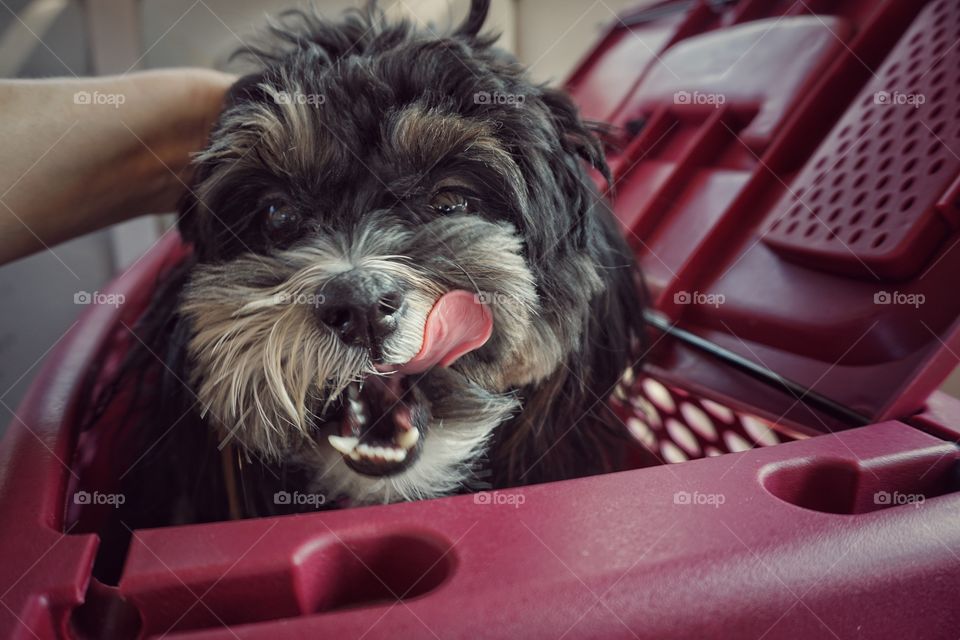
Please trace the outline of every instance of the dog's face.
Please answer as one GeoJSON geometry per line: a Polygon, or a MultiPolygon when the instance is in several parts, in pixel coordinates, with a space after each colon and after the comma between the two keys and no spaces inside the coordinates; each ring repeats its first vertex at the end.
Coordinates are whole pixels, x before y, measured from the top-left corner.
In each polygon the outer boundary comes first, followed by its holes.
{"type": "Polygon", "coordinates": [[[606,283],[595,255],[605,250],[590,227],[594,197],[581,158],[602,166],[601,152],[564,95],[529,84],[518,66],[477,35],[487,3],[476,2],[465,25],[446,38],[415,31],[407,24],[385,24],[376,13],[356,14],[335,25],[301,13],[276,30],[287,46],[260,54],[264,70],[237,83],[207,149],[198,156],[193,200],[185,205],[182,232],[195,246],[198,262],[181,302],[180,315],[190,323],[189,355],[192,383],[208,417],[224,438],[257,455],[311,468],[314,489],[362,504],[442,495],[456,490],[497,427],[522,408],[523,393],[553,376],[582,345],[585,322],[606,283]]]}

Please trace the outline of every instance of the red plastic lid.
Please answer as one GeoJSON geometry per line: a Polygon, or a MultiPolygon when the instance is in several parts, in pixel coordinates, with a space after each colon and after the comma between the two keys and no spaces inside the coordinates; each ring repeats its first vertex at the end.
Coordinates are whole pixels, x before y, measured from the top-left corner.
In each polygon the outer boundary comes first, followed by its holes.
{"type": "MultiPolygon", "coordinates": [[[[606,118],[631,130],[610,154],[615,176],[615,210],[636,249],[658,309],[690,331],[871,418],[902,417],[916,412],[957,363],[960,344],[956,329],[960,303],[953,274],[960,272],[960,208],[960,47],[960,4],[942,0],[929,3],[848,3],[833,16],[750,16],[748,21],[701,33],[658,51],[634,88],[606,118]]],[[[749,402],[774,417],[822,430],[841,425],[805,409],[796,394],[773,391],[703,354],[664,340],[651,360],[659,374],[698,389],[749,402]]],[[[574,80],[617,63],[627,29],[615,29],[574,76],[574,80]]],[[[589,108],[599,112],[603,102],[593,98],[589,108]]],[[[622,69],[624,80],[639,73],[622,69]]],[[[645,25],[647,42],[655,25],[645,25]]]]}

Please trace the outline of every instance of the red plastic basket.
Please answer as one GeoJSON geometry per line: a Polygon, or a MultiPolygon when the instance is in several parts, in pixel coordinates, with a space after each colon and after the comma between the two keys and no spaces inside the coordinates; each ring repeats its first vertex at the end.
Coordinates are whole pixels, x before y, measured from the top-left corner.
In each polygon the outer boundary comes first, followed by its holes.
{"type": "Polygon", "coordinates": [[[76,433],[78,395],[84,372],[118,357],[109,334],[138,315],[163,268],[180,255],[179,241],[170,236],[110,287],[128,300],[122,309],[93,306],[51,353],[0,448],[1,627],[6,638],[173,636],[179,638],[441,637],[658,638],[748,637],[806,638],[955,638],[960,621],[960,497],[957,493],[960,402],[934,391],[957,361],[960,302],[952,286],[959,266],[960,104],[960,5],[953,1],[743,1],[672,3],[622,15],[573,74],[568,85],[587,116],[620,125],[623,132],[608,151],[615,176],[615,210],[646,272],[656,310],[672,324],[851,409],[872,423],[857,429],[790,390],[765,383],[669,335],[654,336],[645,375],[617,392],[613,401],[626,429],[669,465],[489,494],[304,515],[135,531],[118,586],[101,585],[90,577],[99,539],[76,524],[90,513],[72,499],[78,486],[110,485],[109,441],[76,433]]]}

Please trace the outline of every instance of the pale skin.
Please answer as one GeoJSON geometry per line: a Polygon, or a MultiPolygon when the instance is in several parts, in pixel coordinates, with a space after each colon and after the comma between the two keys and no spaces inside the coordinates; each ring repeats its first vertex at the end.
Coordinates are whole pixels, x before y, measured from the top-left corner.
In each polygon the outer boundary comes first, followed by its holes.
{"type": "Polygon", "coordinates": [[[235,77],[199,68],[142,72],[95,78],[35,80],[0,80],[0,265],[75,237],[139,215],[174,211],[189,181],[190,156],[204,146],[211,126],[220,111],[225,92],[235,77]]]}

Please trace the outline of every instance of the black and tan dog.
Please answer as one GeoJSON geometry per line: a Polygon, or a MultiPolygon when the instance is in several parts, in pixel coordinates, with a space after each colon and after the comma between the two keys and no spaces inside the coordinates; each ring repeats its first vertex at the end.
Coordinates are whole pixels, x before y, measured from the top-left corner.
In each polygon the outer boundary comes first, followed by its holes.
{"type": "Polygon", "coordinates": [[[246,52],[260,68],[234,85],[208,147],[198,154],[192,191],[181,212],[180,232],[195,251],[161,288],[137,331],[148,348],[133,354],[128,369],[138,368],[139,449],[148,453],[126,478],[149,522],[224,518],[220,447],[236,452],[246,515],[274,512],[270,497],[280,488],[323,494],[338,504],[369,504],[440,496],[467,489],[478,478],[500,487],[577,476],[616,468],[623,448],[604,401],[635,357],[641,337],[642,304],[635,264],[607,206],[592,187],[588,165],[608,175],[601,146],[566,94],[531,83],[522,67],[480,32],[489,2],[474,1],[466,21],[446,36],[387,19],[374,7],[348,14],[339,22],[324,21],[311,12],[286,13],[271,29],[271,45],[246,52]]]}

